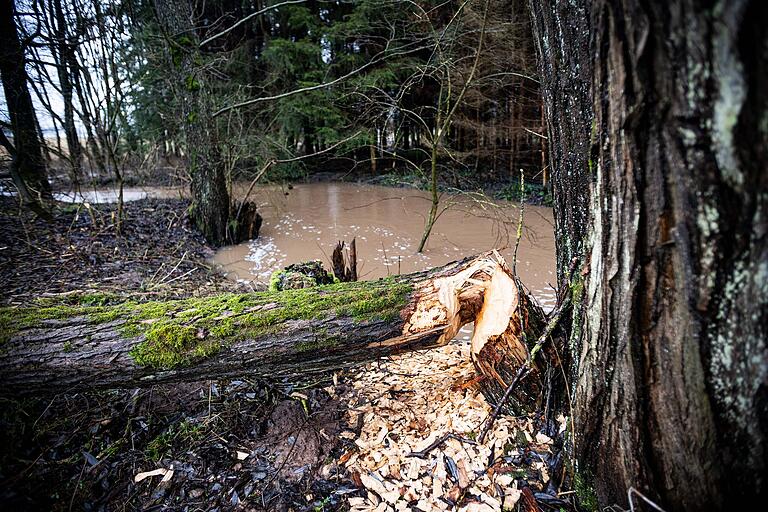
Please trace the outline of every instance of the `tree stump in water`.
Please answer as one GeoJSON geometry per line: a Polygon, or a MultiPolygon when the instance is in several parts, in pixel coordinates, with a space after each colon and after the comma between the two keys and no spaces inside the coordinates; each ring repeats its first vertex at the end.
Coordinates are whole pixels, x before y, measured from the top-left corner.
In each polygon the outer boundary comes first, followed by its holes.
{"type": "Polygon", "coordinates": [[[253,239],[258,238],[263,219],[257,210],[256,202],[248,201],[243,202],[238,202],[234,204],[232,209],[235,213],[227,226],[227,240],[229,244],[234,244],[253,239]]]}
{"type": "Polygon", "coordinates": [[[332,257],[333,271],[335,276],[342,282],[352,282],[357,281],[356,240],[354,237],[349,246],[349,251],[345,253],[345,242],[339,241],[333,252],[332,257]]]}

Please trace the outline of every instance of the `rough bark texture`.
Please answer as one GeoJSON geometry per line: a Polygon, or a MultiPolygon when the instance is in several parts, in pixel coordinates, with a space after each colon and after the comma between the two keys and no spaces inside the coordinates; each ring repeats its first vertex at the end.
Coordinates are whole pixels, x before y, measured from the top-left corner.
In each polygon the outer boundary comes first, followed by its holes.
{"type": "Polygon", "coordinates": [[[334,276],[342,282],[352,282],[357,281],[356,241],[354,237],[348,247],[347,252],[345,249],[346,245],[344,241],[339,241],[332,254],[332,263],[334,276]]]}
{"type": "MultiPolygon", "coordinates": [[[[0,388],[3,393],[26,394],[114,387],[143,386],[163,382],[248,375],[274,378],[340,369],[386,355],[438,346],[451,340],[463,324],[473,321],[483,309],[486,297],[492,304],[516,292],[503,285],[491,284],[499,275],[512,284],[505,263],[496,252],[473,259],[451,264],[437,270],[371,282],[348,283],[307,289],[224,296],[157,303],[90,306],[74,304],[29,308],[1,308],[0,388]]],[[[484,331],[495,336],[504,331],[507,323],[484,331]]],[[[505,337],[506,343],[517,344],[515,337],[505,337]]]]}
{"type": "Polygon", "coordinates": [[[238,202],[234,202],[230,212],[234,212],[233,221],[228,223],[226,235],[226,239],[228,243],[237,243],[258,238],[263,220],[261,216],[258,212],[258,207],[256,203],[251,201],[238,202]]]}
{"type": "Polygon", "coordinates": [[[589,139],[592,118],[591,67],[584,64],[590,61],[589,37],[591,25],[587,2],[542,2],[530,0],[534,13],[531,26],[539,55],[539,67],[546,86],[542,90],[544,100],[545,120],[549,137],[550,181],[555,202],[553,211],[555,220],[558,282],[561,288],[568,280],[568,273],[574,258],[580,258],[584,253],[583,242],[589,216],[588,192],[590,179],[586,171],[590,164],[589,139]],[[558,16],[563,12],[568,14],[568,23],[562,23],[558,16]]]}
{"type": "Polygon", "coordinates": [[[3,38],[0,48],[0,71],[13,137],[14,151],[11,172],[15,184],[25,202],[36,203],[41,198],[51,198],[51,189],[47,178],[45,163],[37,130],[35,113],[28,87],[28,78],[25,66],[25,58],[14,18],[14,0],[0,0],[0,32],[3,38]]]}
{"type": "MultiPolygon", "coordinates": [[[[191,215],[196,225],[211,244],[220,246],[227,242],[234,243],[240,241],[227,236],[231,205],[225,168],[222,162],[216,132],[207,98],[208,79],[200,64],[199,40],[192,7],[189,0],[154,0],[155,9],[166,33],[171,67],[174,71],[174,83],[183,108],[185,138],[189,159],[189,170],[191,181],[192,208],[191,215]]],[[[240,233],[236,226],[230,233],[240,233]]]]}
{"type": "Polygon", "coordinates": [[[671,510],[737,509],[766,497],[766,431],[768,427],[768,353],[766,349],[768,288],[767,194],[768,141],[766,3],[758,1],[723,2],[711,5],[695,1],[656,2],[633,0],[545,2],[531,1],[547,107],[554,183],[585,186],[568,192],[555,185],[559,263],[575,253],[584,265],[570,277],[561,268],[560,285],[570,287],[576,309],[570,338],[579,370],[574,374],[575,445],[581,471],[592,474],[601,503],[626,505],[627,489],[633,486],[671,510]],[[582,105],[585,86],[591,89],[588,105],[568,111],[568,105],[582,105]]]}

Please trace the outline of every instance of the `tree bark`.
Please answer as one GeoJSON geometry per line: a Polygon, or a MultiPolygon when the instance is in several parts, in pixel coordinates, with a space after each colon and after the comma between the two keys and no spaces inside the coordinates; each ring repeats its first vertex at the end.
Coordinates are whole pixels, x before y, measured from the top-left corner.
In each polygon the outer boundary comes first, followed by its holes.
{"type": "MultiPolygon", "coordinates": [[[[231,216],[231,204],[225,167],[222,163],[210,107],[206,98],[208,81],[199,62],[201,57],[192,6],[188,0],[155,0],[154,4],[159,19],[164,28],[169,50],[169,63],[173,73],[174,86],[183,108],[183,124],[189,162],[192,202],[191,217],[206,239],[215,246],[238,242],[227,237],[229,223],[231,216]]],[[[233,228],[230,232],[235,233],[240,231],[233,228]]]]}
{"type": "MultiPolygon", "coordinates": [[[[529,300],[522,289],[518,289],[503,259],[495,252],[435,270],[370,282],[347,283],[323,287],[144,304],[127,303],[105,306],[62,305],[43,307],[0,309],[1,342],[0,379],[2,392],[23,395],[101,388],[146,386],[158,383],[249,375],[271,378],[290,377],[340,369],[387,355],[439,346],[451,340],[463,324],[476,321],[473,355],[489,348],[520,355],[514,364],[526,361],[528,350],[515,327],[507,329],[511,316],[519,320],[518,305],[527,305],[529,300]]],[[[502,377],[514,372],[504,361],[487,361],[486,388],[496,389],[507,384],[502,377]]],[[[538,399],[541,386],[534,377],[520,387],[520,395],[538,399]]],[[[538,307],[522,315],[540,318],[538,307]]],[[[528,339],[535,340],[539,334],[528,329],[528,339]]]]}
{"type": "Polygon", "coordinates": [[[767,136],[767,5],[760,1],[739,1],[713,7],[698,1],[595,0],[544,2],[530,0],[544,89],[552,170],[560,288],[570,291],[575,308],[570,342],[576,454],[582,479],[592,476],[601,505],[627,506],[627,492],[632,486],[670,510],[740,509],[766,498],[766,431],[768,427],[768,314],[767,136]]]}
{"type": "Polygon", "coordinates": [[[11,174],[22,198],[26,203],[39,207],[41,199],[51,199],[51,189],[47,178],[45,162],[36,128],[36,117],[28,87],[28,78],[25,66],[25,59],[14,17],[14,0],[0,0],[0,31],[3,35],[3,42],[0,46],[0,72],[14,140],[15,155],[11,165],[11,174]]]}
{"type": "Polygon", "coordinates": [[[358,280],[357,271],[356,244],[356,240],[354,237],[348,246],[348,250],[345,252],[346,245],[344,241],[339,241],[332,254],[332,259],[333,273],[336,278],[342,282],[353,282],[358,280]]]}

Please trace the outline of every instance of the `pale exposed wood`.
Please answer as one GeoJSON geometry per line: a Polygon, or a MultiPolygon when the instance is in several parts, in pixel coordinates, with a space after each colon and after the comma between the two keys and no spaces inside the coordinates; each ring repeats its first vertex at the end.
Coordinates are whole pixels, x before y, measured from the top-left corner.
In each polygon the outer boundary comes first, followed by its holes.
{"type": "Polygon", "coordinates": [[[339,241],[332,254],[332,261],[333,271],[336,278],[343,282],[353,282],[358,280],[357,271],[356,242],[355,237],[347,247],[344,241],[339,241]]]}

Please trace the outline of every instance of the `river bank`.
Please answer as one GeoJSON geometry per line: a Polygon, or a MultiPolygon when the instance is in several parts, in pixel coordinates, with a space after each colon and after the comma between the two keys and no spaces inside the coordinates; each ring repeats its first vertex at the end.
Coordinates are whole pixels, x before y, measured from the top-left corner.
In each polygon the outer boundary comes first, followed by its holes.
{"type": "MultiPolygon", "coordinates": [[[[261,178],[260,183],[286,187],[299,184],[334,183],[343,183],[380,186],[430,191],[429,174],[396,168],[375,173],[364,170],[346,171],[318,171],[291,173],[280,172],[279,167],[275,167],[271,172],[261,178]]],[[[478,179],[471,173],[446,173],[438,176],[438,190],[442,193],[458,194],[468,192],[485,194],[488,198],[517,202],[521,201],[520,175],[498,174],[492,179],[487,178],[478,179]]],[[[124,170],[124,188],[134,189],[143,187],[186,188],[188,180],[181,165],[174,165],[150,169],[124,170]]],[[[97,173],[83,177],[77,185],[66,172],[62,171],[53,176],[52,182],[55,189],[68,191],[118,188],[114,175],[104,175],[97,173]]],[[[537,175],[534,179],[527,179],[522,191],[524,203],[540,206],[552,206],[551,190],[541,184],[537,175]]],[[[259,168],[238,170],[232,181],[248,183],[258,174],[259,168]]]]}
{"type": "Polygon", "coordinates": [[[20,209],[13,197],[0,197],[0,278],[4,284],[2,299],[3,304],[24,302],[35,298],[78,292],[86,294],[93,290],[150,299],[183,297],[249,289],[225,278],[205,261],[214,253],[190,223],[186,215],[188,201],[176,199],[146,199],[125,203],[121,232],[117,232],[114,224],[116,209],[115,204],[59,204],[53,211],[53,220],[48,222],[20,209]]]}
{"type": "MultiPolygon", "coordinates": [[[[119,280],[135,291],[157,293],[167,281],[176,287],[203,287],[196,293],[202,293],[221,280],[220,272],[246,290],[265,287],[272,273],[299,261],[320,260],[330,269],[330,256],[337,241],[357,239],[357,255],[361,279],[372,279],[423,270],[496,248],[510,263],[514,258],[515,239],[520,215],[519,203],[492,199],[480,193],[441,193],[439,216],[423,253],[416,252],[431,199],[427,191],[356,183],[323,181],[290,186],[260,185],[251,191],[249,198],[257,203],[263,222],[259,239],[213,250],[207,247],[186,218],[187,190],[181,187],[144,186],[124,188],[125,214],[122,237],[111,228],[115,213],[116,189],[98,188],[56,192],[54,197],[67,203],[57,208],[53,225],[14,210],[12,198],[4,197],[7,205],[0,230],[8,240],[22,240],[0,252],[0,276],[3,271],[3,261],[15,260],[25,262],[6,275],[11,295],[40,281],[48,283],[46,292],[60,292],[73,287],[63,274],[69,267],[57,266],[56,261],[83,261],[73,269],[73,280],[86,285],[91,280],[111,287],[110,280],[119,280]],[[26,241],[33,238],[43,241],[42,245],[64,243],[66,247],[54,251],[42,249],[26,241]],[[50,279],[37,280],[35,273],[52,274],[50,279]],[[157,248],[145,243],[158,239],[157,248]],[[24,270],[32,265],[34,272],[24,270]]],[[[525,205],[522,237],[517,254],[519,275],[546,309],[554,305],[554,247],[552,211],[544,206],[525,205]]],[[[250,189],[248,181],[232,184],[233,197],[243,198],[250,189]]]]}
{"type": "MultiPolygon", "coordinates": [[[[250,195],[257,204],[263,219],[259,239],[219,249],[210,261],[233,279],[249,282],[267,283],[271,273],[297,261],[316,259],[330,267],[330,256],[338,240],[349,242],[355,237],[359,277],[368,280],[429,269],[469,256],[495,249],[510,263],[514,258],[515,239],[520,216],[519,204],[471,193],[442,194],[439,215],[423,253],[417,253],[431,199],[429,194],[420,190],[354,183],[318,182],[287,187],[261,186],[250,195]]],[[[555,304],[555,295],[550,283],[554,282],[554,244],[552,211],[546,207],[526,205],[523,218],[523,234],[519,245],[517,270],[522,280],[547,309],[555,304]]],[[[234,184],[235,193],[243,193],[243,184],[234,184]]]]}

